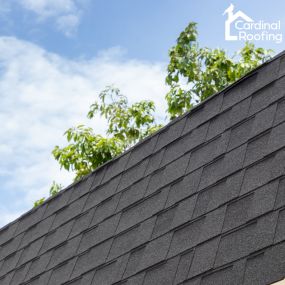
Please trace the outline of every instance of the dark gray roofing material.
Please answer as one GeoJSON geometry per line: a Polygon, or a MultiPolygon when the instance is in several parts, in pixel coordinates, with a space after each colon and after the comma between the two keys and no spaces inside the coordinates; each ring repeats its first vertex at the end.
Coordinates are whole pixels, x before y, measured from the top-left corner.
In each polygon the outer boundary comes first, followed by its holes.
{"type": "Polygon", "coordinates": [[[267,284],[285,278],[285,56],[283,52],[233,85],[212,97],[119,157],[101,167],[90,175],[66,189],[43,205],[27,213],[0,231],[0,284],[58,285],[63,284],[83,285],[132,284],[144,285],[175,284],[210,285],[267,284]]]}

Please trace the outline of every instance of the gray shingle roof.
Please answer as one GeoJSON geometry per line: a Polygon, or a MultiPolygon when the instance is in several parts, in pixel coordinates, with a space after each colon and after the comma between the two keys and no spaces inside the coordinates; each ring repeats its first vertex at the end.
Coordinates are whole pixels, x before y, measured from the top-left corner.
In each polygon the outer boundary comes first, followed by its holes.
{"type": "Polygon", "coordinates": [[[72,185],[37,208],[32,210],[0,230],[0,284],[14,285],[19,284],[39,285],[69,284],[76,285],[133,284],[142,285],[177,284],[208,285],[269,284],[285,277],[285,80],[285,54],[281,53],[231,86],[210,98],[183,116],[173,121],[164,128],[112,161],[107,163],[78,183],[72,185]]]}

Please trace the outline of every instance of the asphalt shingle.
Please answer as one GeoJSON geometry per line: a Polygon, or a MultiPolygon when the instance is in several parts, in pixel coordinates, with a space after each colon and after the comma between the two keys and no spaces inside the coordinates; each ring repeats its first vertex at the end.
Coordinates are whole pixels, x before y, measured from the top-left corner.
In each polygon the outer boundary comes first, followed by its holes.
{"type": "Polygon", "coordinates": [[[257,74],[255,73],[250,76],[250,77],[243,79],[237,84],[233,86],[226,91],[224,95],[222,106],[222,110],[226,110],[227,108],[231,107],[245,99],[251,95],[256,89],[256,84],[257,74]]]}
{"type": "Polygon", "coordinates": [[[182,253],[179,257],[179,263],[177,267],[176,276],[175,274],[174,284],[177,284],[187,279],[188,274],[191,264],[192,264],[193,256],[194,255],[192,250],[182,253]]]}
{"type": "Polygon", "coordinates": [[[166,128],[161,132],[160,132],[155,148],[155,150],[158,150],[170,143],[181,136],[182,131],[183,131],[186,119],[184,118],[177,121],[177,122],[171,125],[166,128]]]}
{"type": "Polygon", "coordinates": [[[238,228],[237,230],[226,235],[222,237],[217,254],[215,265],[219,266],[233,261],[250,254],[272,244],[274,236],[274,232],[277,220],[277,213],[274,212],[262,217],[256,221],[254,221],[247,225],[242,228],[238,228]]]}
{"type": "Polygon", "coordinates": [[[136,275],[131,277],[127,280],[126,281],[122,281],[122,283],[118,283],[118,285],[143,285],[144,278],[145,274],[145,272],[141,272],[143,273],[140,273],[136,275]]]}
{"type": "Polygon", "coordinates": [[[201,233],[203,226],[204,222],[204,218],[200,218],[202,219],[196,220],[179,228],[174,231],[172,240],[168,256],[172,256],[191,248],[199,242],[201,233]]]}
{"type": "Polygon", "coordinates": [[[172,225],[177,209],[177,205],[174,206],[158,214],[157,217],[155,226],[152,236],[154,237],[159,236],[167,232],[171,229],[172,225]]]}
{"type": "Polygon", "coordinates": [[[48,283],[49,285],[60,284],[61,284],[69,280],[69,277],[71,273],[75,263],[75,258],[57,267],[52,271],[51,276],[48,283]]]}
{"type": "Polygon", "coordinates": [[[118,203],[120,199],[120,194],[118,194],[106,199],[107,200],[102,201],[96,208],[90,226],[96,225],[108,217],[114,214],[117,207],[118,203]]]}
{"type": "Polygon", "coordinates": [[[19,260],[17,266],[19,266],[37,257],[43,245],[43,243],[46,237],[43,237],[33,242],[23,249],[23,251],[19,260]]]}
{"type": "Polygon", "coordinates": [[[251,136],[254,136],[259,134],[267,130],[272,126],[276,110],[277,104],[273,104],[275,105],[271,105],[267,108],[258,113],[255,117],[254,122],[252,129],[251,136]]]}
{"type": "Polygon", "coordinates": [[[165,167],[165,169],[163,177],[163,185],[165,185],[172,182],[177,179],[183,176],[184,176],[185,172],[189,162],[189,158],[190,154],[185,154],[185,155],[169,164],[165,167]]]}
{"type": "Polygon", "coordinates": [[[135,247],[136,247],[137,243],[138,234],[140,233],[139,226],[140,225],[138,225],[133,228],[131,228],[126,231],[121,233],[117,236],[115,237],[109,254],[108,259],[111,260],[121,255],[122,254],[127,252],[135,247]]]}
{"type": "Polygon", "coordinates": [[[10,271],[14,269],[16,266],[21,255],[22,251],[19,251],[15,252],[6,257],[5,258],[1,267],[0,274],[0,276],[2,276],[6,274],[10,271]]]}
{"type": "Polygon", "coordinates": [[[272,284],[283,279],[284,279],[284,273],[285,267],[284,262],[285,254],[284,256],[285,248],[285,242],[272,247],[267,250],[251,256],[247,259],[245,272],[244,277],[244,283],[242,284],[249,285],[268,284],[272,284]]]}
{"type": "Polygon", "coordinates": [[[12,278],[9,284],[13,285],[17,285],[23,283],[24,280],[27,273],[29,269],[30,263],[28,263],[19,268],[14,272],[12,274],[10,273],[12,278]]]}
{"type": "Polygon", "coordinates": [[[93,218],[95,208],[93,208],[89,210],[76,217],[73,224],[72,229],[70,233],[69,237],[72,237],[86,230],[89,226],[91,222],[92,216],[93,218]]]}
{"type": "Polygon", "coordinates": [[[112,178],[123,172],[128,162],[130,154],[130,152],[128,152],[113,161],[113,163],[109,164],[108,164],[104,167],[106,168],[103,180],[102,179],[102,183],[104,183],[108,181],[112,178]]]}
{"type": "Polygon", "coordinates": [[[244,166],[246,166],[255,162],[258,160],[262,159],[267,153],[268,152],[267,147],[270,135],[270,132],[266,132],[256,137],[250,141],[249,141],[246,152],[245,163],[244,161],[244,166]]]}
{"type": "Polygon", "coordinates": [[[229,201],[237,197],[240,191],[242,180],[242,172],[238,172],[220,181],[216,184],[199,192],[197,199],[197,202],[195,207],[194,216],[195,217],[202,215],[229,201]]]}
{"type": "Polygon", "coordinates": [[[220,93],[219,96],[214,96],[210,98],[207,102],[207,104],[202,104],[191,111],[187,117],[186,123],[184,128],[183,133],[189,132],[193,130],[218,114],[221,108],[222,103],[223,99],[220,93]]]}
{"type": "Polygon", "coordinates": [[[118,191],[122,190],[128,187],[133,184],[137,181],[144,177],[144,173],[148,164],[148,159],[145,159],[137,164],[137,165],[129,169],[125,172],[124,173],[118,187],[118,191]]]}
{"type": "Polygon", "coordinates": [[[164,260],[165,259],[168,252],[171,241],[172,235],[172,233],[170,233],[153,240],[146,245],[145,249],[140,261],[139,270],[141,270],[149,267],[164,260]]]}
{"type": "Polygon", "coordinates": [[[285,75],[285,56],[284,56],[280,58],[279,76],[281,76],[285,75]]]}
{"type": "Polygon", "coordinates": [[[163,186],[164,182],[164,176],[165,168],[160,168],[160,169],[154,172],[150,175],[149,181],[145,195],[146,196],[147,196],[155,192],[163,186]]]}
{"type": "Polygon", "coordinates": [[[89,209],[97,205],[106,199],[112,196],[116,191],[121,178],[121,176],[117,176],[111,180],[90,192],[88,196],[87,201],[85,205],[84,210],[89,209]]]}
{"type": "Polygon", "coordinates": [[[277,109],[275,115],[274,122],[274,126],[275,126],[285,121],[285,102],[284,98],[281,98],[283,99],[278,102],[277,103],[277,109]]]}
{"type": "Polygon", "coordinates": [[[123,276],[123,278],[129,277],[131,275],[135,274],[138,270],[145,248],[145,246],[143,246],[138,248],[137,248],[131,252],[129,258],[127,266],[123,276]]]}
{"type": "Polygon", "coordinates": [[[242,121],[246,119],[248,115],[251,101],[251,97],[249,97],[235,105],[231,108],[230,117],[230,122],[232,126],[237,124],[242,121]]]}
{"type": "Polygon", "coordinates": [[[227,207],[225,219],[223,227],[223,231],[227,231],[237,227],[240,225],[244,224],[248,221],[249,217],[249,215],[252,205],[254,197],[254,194],[252,193],[233,202],[227,205],[227,207]]]}
{"type": "Polygon", "coordinates": [[[282,177],[279,181],[278,187],[276,200],[275,203],[275,208],[277,208],[281,207],[285,205],[285,179],[283,178],[282,177]]]}
{"type": "Polygon", "coordinates": [[[150,156],[148,165],[147,166],[145,173],[145,175],[148,175],[157,170],[158,170],[161,163],[162,159],[164,155],[165,150],[164,148],[159,151],[155,153],[151,156],[150,156]]]}
{"type": "Polygon", "coordinates": [[[43,206],[45,207],[40,207],[23,216],[20,220],[16,230],[15,235],[17,235],[22,232],[27,230],[30,226],[31,227],[40,221],[43,216],[44,213],[47,205],[43,206]]]}
{"type": "Polygon", "coordinates": [[[209,126],[209,122],[207,122],[203,124],[194,129],[190,132],[186,132],[186,130],[188,131],[185,127],[184,134],[184,135],[181,142],[181,147],[185,152],[189,151],[194,148],[203,143],[206,139],[206,138],[208,131],[209,126]]]}
{"type": "Polygon", "coordinates": [[[276,230],[275,237],[275,242],[279,242],[284,240],[285,238],[285,210],[280,210],[279,214],[278,219],[276,230]]]}
{"type": "Polygon", "coordinates": [[[209,140],[224,132],[225,130],[231,126],[231,115],[232,109],[229,109],[219,114],[210,121],[209,129],[207,133],[207,140],[209,140]]]}
{"type": "Polygon", "coordinates": [[[199,242],[203,242],[214,237],[214,236],[219,235],[221,234],[225,213],[226,208],[225,207],[221,207],[209,213],[204,217],[204,221],[203,226],[200,237],[199,242]]]}
{"type": "Polygon", "coordinates": [[[22,240],[24,233],[21,234],[13,238],[4,244],[3,244],[1,248],[0,247],[1,260],[11,254],[15,252],[19,248],[21,243],[22,243],[22,240]]]}
{"type": "Polygon", "coordinates": [[[158,135],[157,135],[153,137],[149,139],[148,139],[142,143],[132,150],[130,156],[127,166],[127,168],[129,168],[140,162],[146,158],[147,156],[151,155],[155,146],[157,141],[158,135]]]}
{"type": "Polygon", "coordinates": [[[188,278],[192,278],[194,276],[202,273],[213,268],[216,254],[218,248],[219,242],[219,238],[216,238],[211,240],[196,247],[194,256],[190,270],[188,276],[188,278]]]}
{"type": "Polygon", "coordinates": [[[158,212],[163,209],[167,196],[167,195],[166,191],[161,191],[157,193],[156,193],[137,204],[133,205],[129,208],[125,209],[122,214],[117,231],[118,232],[120,232],[130,227],[131,227],[158,212]]]}
{"type": "Polygon", "coordinates": [[[199,190],[203,189],[234,173],[234,172],[239,171],[242,167],[246,150],[246,145],[243,145],[219,157],[210,164],[204,167],[199,186],[199,190]]]}
{"type": "Polygon", "coordinates": [[[268,144],[268,147],[271,152],[275,151],[285,146],[285,122],[281,124],[272,129],[268,144]]]}
{"type": "Polygon", "coordinates": [[[210,273],[206,274],[202,277],[200,285],[205,285],[224,284],[228,284],[235,285],[244,284],[242,283],[243,273],[243,263],[241,262],[236,262],[236,263],[228,265],[224,267],[217,269],[210,273]]]}
{"type": "Polygon", "coordinates": [[[114,282],[116,278],[116,269],[117,269],[116,265],[117,265],[115,260],[114,262],[107,264],[97,269],[93,278],[92,285],[105,285],[114,283],[114,282]]]}
{"type": "Polygon", "coordinates": [[[119,211],[127,207],[143,198],[147,188],[149,181],[149,176],[142,179],[126,189],[121,192],[120,199],[117,207],[117,211],[119,211]]]}
{"type": "Polygon", "coordinates": [[[66,222],[72,219],[81,213],[87,199],[87,195],[84,196],[78,199],[72,203],[63,208],[59,211],[57,212],[55,218],[53,222],[52,229],[54,229],[60,226],[66,222]]]}
{"type": "Polygon", "coordinates": [[[254,122],[254,118],[251,118],[239,124],[233,128],[232,127],[230,138],[228,149],[232,149],[237,147],[246,142],[250,137],[251,132],[253,127],[254,122]]]}
{"type": "Polygon", "coordinates": [[[76,200],[80,197],[84,195],[89,192],[91,188],[95,178],[93,175],[89,175],[81,180],[80,183],[75,183],[73,187],[70,189],[68,190],[72,192],[70,199],[68,202],[69,203],[70,203],[76,200]]]}
{"type": "Polygon", "coordinates": [[[196,196],[192,196],[182,201],[178,204],[177,209],[175,212],[175,215],[171,224],[170,222],[169,225],[171,227],[176,227],[182,224],[191,220],[195,206],[196,201],[197,197],[196,196]]]}
{"type": "Polygon", "coordinates": [[[270,155],[272,156],[267,157],[260,161],[259,161],[253,165],[246,169],[243,183],[242,188],[242,193],[246,193],[260,186],[261,186],[270,180],[271,176],[272,165],[274,162],[274,155],[270,155]]]}
{"type": "Polygon", "coordinates": [[[265,63],[264,65],[259,68],[258,73],[256,85],[257,88],[261,88],[266,85],[272,82],[278,78],[279,68],[280,63],[280,59],[275,59],[269,63],[265,63]]]}
{"type": "Polygon", "coordinates": [[[83,233],[78,252],[82,252],[85,251],[91,247],[113,236],[116,230],[120,217],[120,215],[115,215],[105,220],[98,225],[94,227],[83,233]]]}
{"type": "Polygon", "coordinates": [[[188,145],[186,145],[186,143],[187,135],[186,137],[180,138],[179,141],[175,141],[167,146],[165,149],[165,152],[164,152],[162,161],[160,165],[160,167],[162,167],[175,160],[184,154],[186,150],[185,150],[188,145]],[[180,146],[180,148],[177,148],[177,144],[181,145],[180,146]]]}
{"type": "Polygon", "coordinates": [[[0,230],[0,245],[4,244],[5,243],[9,240],[14,237],[14,234],[18,226],[19,222],[19,221],[12,223],[6,226],[0,230]]]}
{"type": "Polygon", "coordinates": [[[47,266],[47,269],[50,269],[56,266],[74,256],[77,251],[78,246],[81,238],[81,236],[77,236],[59,245],[53,249],[51,257],[49,262],[47,266]]]}
{"type": "Polygon", "coordinates": [[[191,172],[196,169],[206,164],[214,159],[224,153],[227,147],[228,138],[227,133],[224,134],[210,141],[196,149],[191,152],[189,164],[187,170],[187,172],[191,172]]]}
{"type": "Polygon", "coordinates": [[[112,240],[108,240],[92,248],[88,251],[83,253],[84,254],[79,255],[74,268],[71,278],[75,278],[97,266],[103,264],[106,259],[111,246],[112,240]]]}
{"type": "Polygon", "coordinates": [[[94,188],[98,187],[101,184],[104,177],[106,171],[106,167],[103,167],[99,168],[96,172],[91,174],[91,175],[93,178],[93,180],[91,185],[91,189],[94,190],[94,188]]]}
{"type": "Polygon", "coordinates": [[[278,179],[277,179],[259,188],[254,191],[253,202],[250,209],[249,214],[249,218],[255,218],[274,209],[274,205],[276,200],[278,185],[278,179]]]}
{"type": "Polygon", "coordinates": [[[282,77],[276,80],[274,94],[273,93],[274,99],[273,101],[280,99],[281,100],[283,99],[285,94],[284,95],[285,80],[285,76],[282,77]]]}
{"type": "Polygon", "coordinates": [[[196,192],[198,189],[200,178],[202,173],[202,169],[199,169],[195,171],[174,182],[170,187],[169,193],[166,206],[167,205],[168,206],[172,205],[196,192]]]}
{"type": "Polygon", "coordinates": [[[49,217],[56,212],[62,208],[66,206],[70,198],[72,192],[70,191],[65,191],[63,192],[62,192],[58,195],[52,198],[51,200],[47,205],[47,209],[45,210],[44,217],[45,218],[49,217]]]}
{"type": "Polygon", "coordinates": [[[52,251],[50,251],[33,260],[31,264],[28,272],[26,276],[25,281],[27,281],[43,273],[47,266],[49,262],[51,255],[52,255],[52,251]]]}
{"type": "Polygon", "coordinates": [[[194,108],[186,114],[174,120],[160,131],[142,141],[118,157],[107,163],[34,209],[0,230],[0,285],[7,285],[116,285],[182,285],[210,285],[270,284],[284,278],[285,238],[285,136],[285,73],[284,52],[256,69],[234,84],[194,108]]]}
{"type": "Polygon", "coordinates": [[[166,262],[148,270],[147,270],[143,285],[144,284],[147,285],[157,285],[172,284],[175,274],[178,262],[178,258],[172,258],[174,259],[170,259],[166,262]]]}
{"type": "Polygon", "coordinates": [[[258,90],[255,94],[253,94],[250,106],[249,114],[251,115],[256,113],[260,111],[270,104],[272,101],[272,97],[274,86],[275,83],[273,83],[267,86],[262,89],[258,90]]]}

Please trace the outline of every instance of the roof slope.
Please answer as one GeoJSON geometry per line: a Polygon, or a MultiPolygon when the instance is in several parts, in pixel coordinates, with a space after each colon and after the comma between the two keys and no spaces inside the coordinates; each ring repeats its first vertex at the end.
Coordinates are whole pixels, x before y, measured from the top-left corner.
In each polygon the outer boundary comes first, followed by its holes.
{"type": "Polygon", "coordinates": [[[228,88],[209,99],[116,159],[106,164],[78,183],[72,185],[40,207],[32,210],[4,228],[0,232],[0,284],[56,285],[61,284],[83,285],[126,284],[150,285],[169,284],[214,285],[227,284],[267,284],[284,278],[285,274],[285,76],[285,55],[281,54],[228,88]]]}

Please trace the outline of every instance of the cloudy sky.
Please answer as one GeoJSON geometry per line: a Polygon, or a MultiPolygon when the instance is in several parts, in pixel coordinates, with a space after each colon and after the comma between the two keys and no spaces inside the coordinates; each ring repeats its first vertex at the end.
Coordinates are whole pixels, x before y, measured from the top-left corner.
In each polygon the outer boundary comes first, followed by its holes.
{"type": "MultiPolygon", "coordinates": [[[[87,121],[86,116],[89,105],[95,101],[99,91],[109,84],[115,84],[132,102],[142,99],[151,99],[156,102],[158,118],[164,118],[165,105],[164,98],[167,88],[164,83],[165,73],[168,58],[167,51],[174,44],[177,37],[190,20],[198,22],[201,44],[213,47],[222,47],[232,52],[242,46],[242,42],[225,42],[224,37],[224,19],[222,14],[229,5],[230,1],[192,0],[145,0],[141,1],[127,0],[0,0],[0,120],[1,124],[0,143],[0,227],[14,219],[32,207],[34,200],[46,195],[53,179],[66,186],[72,181],[72,174],[60,170],[50,153],[55,145],[64,145],[63,132],[69,127],[84,123],[94,127],[97,132],[104,132],[104,123],[98,118],[93,121],[87,121]]],[[[270,21],[280,20],[285,25],[284,13],[285,7],[284,1],[240,1],[235,1],[236,9],[240,9],[256,19],[262,19],[270,21]]],[[[284,48],[284,44],[276,44],[272,42],[258,42],[257,45],[272,48],[277,52],[284,48]]]]}

